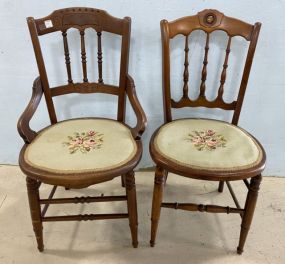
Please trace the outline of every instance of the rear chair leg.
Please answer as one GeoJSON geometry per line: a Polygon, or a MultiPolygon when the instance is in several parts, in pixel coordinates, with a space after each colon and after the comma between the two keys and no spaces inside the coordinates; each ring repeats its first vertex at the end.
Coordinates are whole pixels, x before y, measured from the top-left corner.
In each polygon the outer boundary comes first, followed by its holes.
{"type": "Polygon", "coordinates": [[[41,214],[41,210],[39,200],[39,183],[35,180],[28,177],[27,176],[26,180],[28,196],[31,216],[33,228],[36,237],[38,248],[38,249],[41,253],[44,249],[43,238],[43,228],[41,214]]]}
{"type": "Polygon", "coordinates": [[[164,184],[165,186],[168,178],[168,171],[165,171],[165,179],[164,184]]]}
{"type": "Polygon", "coordinates": [[[160,215],[162,199],[163,199],[163,193],[166,177],[166,171],[161,168],[157,166],[156,168],[154,184],[153,196],[152,205],[151,226],[151,238],[150,243],[151,247],[154,247],[155,243],[155,241],[160,215]]]}
{"type": "Polygon", "coordinates": [[[249,189],[246,200],[245,205],[245,211],[243,215],[242,220],[240,236],[239,244],[237,248],[237,252],[238,254],[242,254],[245,242],[249,231],[253,216],[256,205],[258,194],[260,184],[262,179],[261,175],[258,175],[258,176],[251,178],[249,189]]]}
{"type": "Polygon", "coordinates": [[[121,178],[121,183],[122,187],[126,187],[125,184],[125,179],[126,181],[125,177],[126,179],[125,175],[122,175],[121,178]]]}
{"type": "Polygon", "coordinates": [[[224,186],[224,181],[220,181],[219,184],[218,190],[221,194],[223,192],[224,186]]]}
{"type": "Polygon", "coordinates": [[[132,171],[128,173],[124,176],[125,180],[124,181],[126,188],[127,202],[129,218],[129,223],[131,232],[132,240],[132,244],[134,248],[138,248],[138,222],[137,207],[136,190],[134,172],[132,171]]]}

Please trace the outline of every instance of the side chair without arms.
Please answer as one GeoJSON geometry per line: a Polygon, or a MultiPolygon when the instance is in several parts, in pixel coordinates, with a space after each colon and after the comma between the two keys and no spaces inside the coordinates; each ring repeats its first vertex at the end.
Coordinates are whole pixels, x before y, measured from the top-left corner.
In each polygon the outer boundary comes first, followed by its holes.
{"type": "Polygon", "coordinates": [[[237,248],[237,253],[242,254],[247,235],[251,224],[255,208],[261,179],[261,173],[264,169],[266,157],[263,147],[255,138],[243,129],[237,126],[255,51],[261,24],[257,23],[251,25],[234,18],[228,17],[216,10],[204,10],[196,15],[181,18],[171,22],[165,20],[161,21],[163,73],[164,124],[155,131],[150,142],[150,153],[156,165],[153,196],[151,222],[151,237],[150,244],[154,247],[160,215],[161,207],[194,211],[217,213],[235,213],[240,214],[242,220],[239,244],[237,248]],[[163,194],[168,172],[190,178],[211,181],[219,181],[219,192],[223,191],[224,182],[226,183],[237,208],[189,203],[163,203],[163,194]],[[237,98],[230,103],[224,102],[223,97],[232,39],[237,36],[243,37],[249,44],[247,55],[237,98]],[[227,33],[228,37],[223,66],[221,72],[220,83],[215,100],[209,101],[205,96],[207,73],[208,53],[211,42],[211,33],[217,30],[221,30],[227,33]],[[204,57],[202,68],[200,89],[198,98],[194,100],[188,97],[189,63],[188,59],[189,45],[189,35],[196,30],[203,30],[206,35],[206,41],[204,57]],[[170,81],[170,41],[179,34],[185,35],[185,56],[183,80],[184,82],[182,98],[178,101],[174,101],[171,96],[170,81]],[[182,108],[185,107],[194,107],[217,108],[234,111],[231,123],[210,119],[201,119],[189,118],[172,120],[172,108],[182,108]],[[231,186],[230,181],[243,180],[248,190],[247,196],[244,208],[240,206],[231,186]]]}
{"type": "Polygon", "coordinates": [[[57,10],[48,16],[40,19],[27,18],[28,25],[40,76],[34,80],[32,97],[27,107],[18,122],[18,130],[25,143],[20,153],[19,164],[26,177],[28,195],[31,217],[39,251],[43,251],[43,222],[60,221],[78,221],[129,218],[133,247],[137,247],[138,243],[137,236],[137,208],[134,169],[140,160],[142,152],[141,136],[146,128],[146,117],[137,97],[133,79],[128,73],[128,66],[131,26],[131,19],[127,17],[120,19],[109,15],[106,11],[92,8],[82,8],[76,7],[57,10]],[[118,97],[117,120],[103,118],[78,118],[58,122],[53,101],[53,97],[71,93],[87,94],[92,93],[105,93],[118,97]],[[63,52],[64,52],[68,83],[57,87],[50,87],[40,44],[39,37],[54,32],[63,36],[63,52]],[[106,202],[126,200],[128,213],[104,214],[89,214],[57,216],[45,216],[50,204],[106,202]],[[121,36],[121,48],[119,86],[104,84],[102,70],[102,37],[106,32],[121,36]],[[77,189],[112,180],[118,176],[122,176],[122,183],[126,188],[126,195],[64,198],[52,198],[58,186],[77,189]],[[68,32],[71,28],[77,29],[80,36],[83,82],[77,83],[73,82],[71,67],[72,63],[69,55],[68,32]],[[97,35],[98,75],[98,82],[90,82],[87,77],[86,46],[85,31],[88,27],[95,30],[97,35]],[[33,131],[29,124],[39,104],[43,93],[45,98],[51,125],[38,132],[33,131]],[[137,118],[137,124],[133,129],[125,123],[126,97],[128,98],[137,118]],[[54,185],[48,199],[40,199],[39,188],[42,183],[54,185]]]}

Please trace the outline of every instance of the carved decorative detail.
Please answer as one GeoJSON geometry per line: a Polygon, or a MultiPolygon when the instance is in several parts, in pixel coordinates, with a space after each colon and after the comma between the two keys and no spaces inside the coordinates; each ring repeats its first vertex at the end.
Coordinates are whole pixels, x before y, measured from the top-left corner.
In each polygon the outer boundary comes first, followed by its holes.
{"type": "Polygon", "coordinates": [[[224,15],[224,14],[216,10],[213,10],[209,9],[198,13],[199,21],[201,26],[208,27],[216,27],[220,25],[223,19],[224,15]]]}
{"type": "Polygon", "coordinates": [[[217,19],[216,15],[212,13],[208,13],[204,18],[204,23],[209,25],[213,25],[216,21],[217,19]]]}

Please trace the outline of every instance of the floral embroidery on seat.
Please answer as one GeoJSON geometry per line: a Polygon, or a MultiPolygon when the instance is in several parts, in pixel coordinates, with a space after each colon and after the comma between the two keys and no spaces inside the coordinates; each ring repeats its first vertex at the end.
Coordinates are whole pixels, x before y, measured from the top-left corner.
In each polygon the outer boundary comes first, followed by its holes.
{"type": "Polygon", "coordinates": [[[208,150],[211,151],[216,149],[219,147],[226,147],[226,143],[227,141],[224,137],[223,135],[219,134],[212,130],[207,130],[203,131],[193,131],[193,134],[189,133],[187,139],[191,141],[194,145],[198,151],[208,150]]]}
{"type": "Polygon", "coordinates": [[[77,132],[74,133],[74,136],[68,136],[68,142],[63,142],[64,145],[69,147],[68,148],[71,155],[72,154],[78,151],[80,151],[83,153],[87,153],[92,150],[101,148],[101,147],[103,143],[103,134],[96,132],[93,130],[89,130],[91,131],[79,133],[77,132]]]}

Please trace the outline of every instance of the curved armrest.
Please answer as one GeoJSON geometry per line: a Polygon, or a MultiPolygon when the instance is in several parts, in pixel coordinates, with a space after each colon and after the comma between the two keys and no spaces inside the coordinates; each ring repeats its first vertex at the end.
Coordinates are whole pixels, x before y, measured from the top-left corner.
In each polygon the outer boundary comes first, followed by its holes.
{"type": "Polygon", "coordinates": [[[42,96],[43,92],[41,81],[39,76],[38,78],[36,78],[33,84],[33,89],[32,96],[29,103],[24,111],[18,121],[17,128],[20,135],[26,143],[30,143],[37,135],[37,133],[31,129],[29,125],[30,121],[34,114],[38,106],[42,96]]]}
{"type": "Polygon", "coordinates": [[[135,127],[131,129],[133,137],[137,140],[139,140],[145,130],[147,123],[147,119],[145,114],[141,106],[136,94],[135,86],[133,78],[129,75],[127,75],[127,85],[126,92],[132,107],[136,115],[137,121],[137,123],[135,127]]]}

